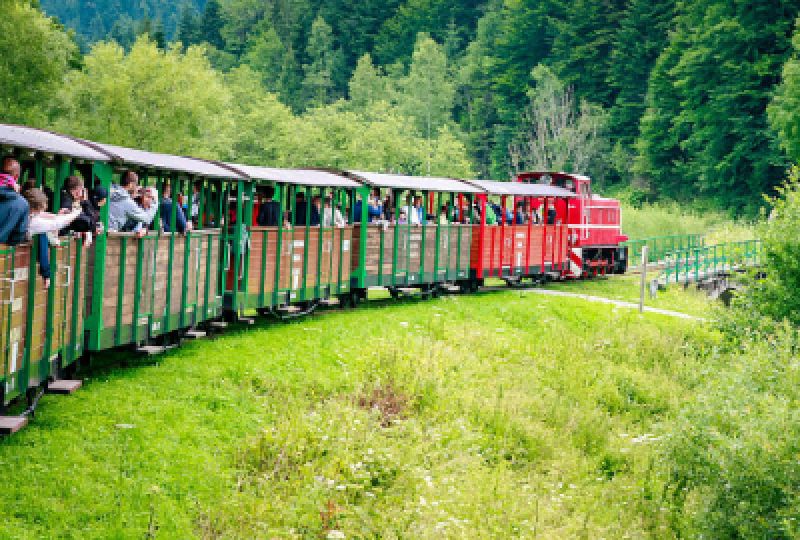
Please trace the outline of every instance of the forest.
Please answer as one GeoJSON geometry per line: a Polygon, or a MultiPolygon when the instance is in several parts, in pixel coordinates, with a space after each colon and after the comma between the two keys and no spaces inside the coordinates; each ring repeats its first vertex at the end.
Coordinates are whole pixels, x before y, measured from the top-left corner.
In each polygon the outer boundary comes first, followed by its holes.
{"type": "Polygon", "coordinates": [[[0,115],[4,121],[48,127],[99,140],[160,150],[281,166],[318,165],[501,179],[521,169],[548,168],[584,173],[633,202],[666,199],[753,215],[785,177],[788,166],[800,157],[800,63],[799,0],[695,0],[575,0],[366,0],[354,3],[341,0],[192,0],[179,5],[159,0],[32,1],[0,0],[10,7],[0,25],[0,115]]]}

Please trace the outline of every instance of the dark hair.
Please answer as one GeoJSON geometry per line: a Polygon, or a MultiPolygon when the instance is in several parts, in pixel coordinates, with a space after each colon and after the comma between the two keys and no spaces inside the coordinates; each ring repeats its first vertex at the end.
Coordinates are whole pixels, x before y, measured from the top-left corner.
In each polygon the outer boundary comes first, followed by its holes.
{"type": "Polygon", "coordinates": [[[272,186],[266,186],[263,192],[265,197],[270,198],[270,199],[274,197],[275,192],[275,188],[272,186]]]}
{"type": "Polygon", "coordinates": [[[120,181],[120,186],[126,187],[133,183],[138,182],[138,178],[135,172],[131,170],[126,170],[121,174],[120,181]]]}
{"type": "Polygon", "coordinates": [[[19,167],[19,162],[12,156],[5,156],[2,160],[2,173],[7,174],[12,174],[13,163],[16,163],[19,167]]]}
{"type": "Polygon", "coordinates": [[[47,207],[48,199],[44,192],[37,188],[31,188],[24,191],[23,196],[28,202],[31,210],[43,210],[47,207]]]}
{"type": "Polygon", "coordinates": [[[82,178],[76,175],[72,175],[67,178],[65,185],[66,189],[69,191],[76,188],[82,188],[84,185],[82,178]]]}

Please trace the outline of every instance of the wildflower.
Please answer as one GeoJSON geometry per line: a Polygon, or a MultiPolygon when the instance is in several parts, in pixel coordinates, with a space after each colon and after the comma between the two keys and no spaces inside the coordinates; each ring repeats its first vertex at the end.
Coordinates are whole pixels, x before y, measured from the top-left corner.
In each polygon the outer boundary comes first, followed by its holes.
{"type": "Polygon", "coordinates": [[[345,534],[341,531],[337,530],[331,530],[327,532],[326,538],[329,540],[335,540],[344,539],[346,538],[345,534]]]}

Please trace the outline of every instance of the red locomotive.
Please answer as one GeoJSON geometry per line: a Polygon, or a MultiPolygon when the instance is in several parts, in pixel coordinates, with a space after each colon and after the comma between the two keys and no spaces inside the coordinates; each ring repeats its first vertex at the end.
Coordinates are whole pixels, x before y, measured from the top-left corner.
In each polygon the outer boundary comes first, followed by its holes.
{"type": "Polygon", "coordinates": [[[526,172],[518,175],[517,182],[548,185],[564,189],[577,195],[571,198],[560,198],[555,200],[558,215],[564,217],[568,230],[569,265],[564,277],[578,278],[609,274],[623,274],[627,266],[627,248],[621,245],[629,238],[621,233],[621,214],[619,201],[592,194],[590,178],[582,175],[554,172],[526,172]]]}

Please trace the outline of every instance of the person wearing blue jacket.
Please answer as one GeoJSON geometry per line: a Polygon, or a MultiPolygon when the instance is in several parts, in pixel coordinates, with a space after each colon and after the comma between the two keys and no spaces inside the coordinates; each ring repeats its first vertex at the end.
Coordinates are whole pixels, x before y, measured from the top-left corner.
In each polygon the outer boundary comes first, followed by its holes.
{"type": "MultiPolygon", "coordinates": [[[[164,232],[171,232],[171,226],[173,203],[171,196],[171,187],[168,183],[164,188],[163,197],[159,205],[161,221],[164,232]]],[[[191,230],[191,223],[187,221],[183,210],[180,204],[175,205],[175,230],[180,234],[185,234],[187,230],[191,230]]]]}
{"type": "Polygon", "coordinates": [[[19,193],[19,186],[18,181],[21,171],[20,162],[7,156],[2,163],[2,174],[0,174],[0,244],[15,245],[25,240],[28,232],[29,206],[27,202],[19,193]]]}

